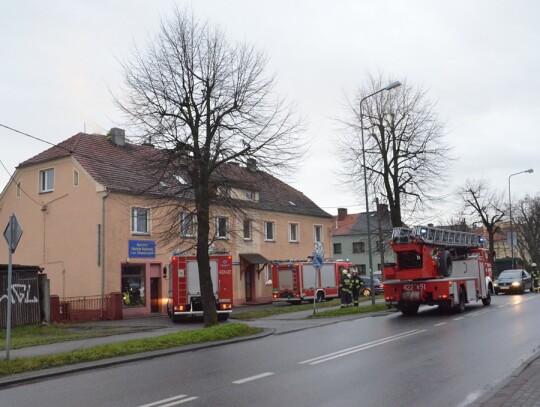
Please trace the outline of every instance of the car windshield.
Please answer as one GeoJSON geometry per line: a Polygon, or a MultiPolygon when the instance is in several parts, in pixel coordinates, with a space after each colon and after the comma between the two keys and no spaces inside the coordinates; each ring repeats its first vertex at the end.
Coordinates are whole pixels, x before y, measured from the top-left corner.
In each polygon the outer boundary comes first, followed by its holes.
{"type": "Polygon", "coordinates": [[[509,278],[520,279],[521,277],[521,270],[507,270],[500,273],[499,278],[509,278]]]}

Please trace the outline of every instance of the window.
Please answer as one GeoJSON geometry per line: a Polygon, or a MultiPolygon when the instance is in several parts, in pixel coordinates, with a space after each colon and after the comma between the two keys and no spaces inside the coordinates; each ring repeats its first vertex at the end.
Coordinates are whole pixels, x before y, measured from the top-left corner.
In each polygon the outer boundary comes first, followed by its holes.
{"type": "Polygon", "coordinates": [[[322,242],[322,225],[314,225],[314,241],[317,242],[322,242]]]}
{"type": "Polygon", "coordinates": [[[229,195],[229,188],[225,186],[218,186],[217,189],[217,195],[223,197],[228,197],[229,195]]]}
{"type": "Polygon", "coordinates": [[[298,223],[289,223],[289,242],[298,242],[299,238],[298,237],[298,223]]]}
{"type": "Polygon", "coordinates": [[[148,219],[149,215],[149,210],[145,208],[132,208],[131,227],[132,233],[136,233],[145,234],[149,233],[149,223],[148,219]]]}
{"type": "Polygon", "coordinates": [[[365,251],[365,243],[363,242],[353,242],[352,245],[353,253],[364,253],[365,251]]]}
{"type": "Polygon", "coordinates": [[[359,272],[359,274],[366,275],[366,265],[364,264],[357,264],[355,266],[359,272]]]}
{"type": "Polygon", "coordinates": [[[227,218],[225,217],[216,217],[216,230],[215,234],[216,238],[223,239],[227,238],[227,228],[228,230],[227,223],[227,218]]]}
{"type": "Polygon", "coordinates": [[[342,252],[342,247],[341,243],[334,243],[333,246],[333,250],[334,254],[341,254],[342,252]]]}
{"type": "Polygon", "coordinates": [[[145,306],[145,272],[144,267],[138,266],[124,266],[122,269],[122,290],[124,307],[130,307],[145,306]]]}
{"type": "Polygon", "coordinates": [[[79,186],[79,175],[78,171],[74,170],[73,173],[73,185],[74,187],[79,186]]]}
{"type": "Polygon", "coordinates": [[[274,232],[275,226],[275,222],[271,221],[265,221],[264,224],[265,241],[274,241],[275,239],[275,230],[274,232]]]}
{"type": "Polygon", "coordinates": [[[248,200],[256,201],[256,192],[254,191],[247,191],[246,190],[245,195],[248,200]]]}
{"type": "Polygon", "coordinates": [[[20,197],[21,195],[21,183],[19,180],[16,185],[16,197],[20,197]]]}
{"type": "Polygon", "coordinates": [[[244,240],[251,240],[251,221],[248,219],[244,219],[243,224],[243,236],[244,240]]]}
{"type": "Polygon", "coordinates": [[[40,182],[40,188],[39,192],[41,193],[54,191],[54,169],[50,168],[52,169],[43,170],[39,172],[40,182]]]}
{"type": "Polygon", "coordinates": [[[180,216],[180,235],[184,237],[191,237],[195,236],[196,232],[196,219],[195,215],[187,212],[182,212],[180,216]]]}

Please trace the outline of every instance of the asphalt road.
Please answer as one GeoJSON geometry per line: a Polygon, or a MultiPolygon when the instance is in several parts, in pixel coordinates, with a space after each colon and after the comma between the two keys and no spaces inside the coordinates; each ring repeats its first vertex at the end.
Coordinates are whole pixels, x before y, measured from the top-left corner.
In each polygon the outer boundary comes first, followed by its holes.
{"type": "Polygon", "coordinates": [[[319,327],[270,336],[266,338],[80,373],[7,389],[0,391],[0,405],[34,405],[38,399],[40,406],[171,406],[181,404],[191,406],[374,406],[466,406],[510,375],[522,362],[530,357],[539,344],[540,330],[537,323],[540,295],[495,296],[491,306],[470,305],[464,314],[440,314],[433,308],[422,309],[417,317],[408,318],[396,314],[355,319],[319,327]]]}

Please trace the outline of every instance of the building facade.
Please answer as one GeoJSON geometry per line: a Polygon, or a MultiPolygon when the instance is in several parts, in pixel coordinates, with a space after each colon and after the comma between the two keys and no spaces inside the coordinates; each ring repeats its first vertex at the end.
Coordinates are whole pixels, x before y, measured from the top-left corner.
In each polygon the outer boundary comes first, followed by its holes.
{"type": "MultiPolygon", "coordinates": [[[[170,190],[182,185],[181,175],[172,177],[178,185],[172,185],[172,181],[160,181],[157,186],[150,182],[155,172],[145,167],[147,160],[161,151],[152,147],[126,143],[123,131],[114,129],[109,136],[80,133],[20,164],[0,196],[0,224],[7,224],[11,214],[15,213],[23,229],[23,234],[13,258],[14,263],[40,265],[49,277],[51,294],[63,298],[104,295],[113,292],[124,292],[124,317],[166,312],[168,277],[164,271],[174,251],[194,253],[197,226],[192,202],[183,203],[184,211],[177,210],[169,195],[161,195],[159,188],[170,190]],[[172,220],[173,209],[178,211],[177,220],[172,220]],[[178,236],[171,240],[170,229],[178,236]],[[166,230],[169,237],[166,242],[163,237],[166,230]]],[[[331,217],[300,192],[274,177],[254,167],[230,164],[221,173],[227,180],[227,187],[219,191],[242,208],[241,215],[229,205],[216,204],[211,207],[212,251],[230,253],[233,259],[234,304],[271,301],[272,295],[270,265],[273,260],[306,259],[311,254],[316,240],[328,246],[330,242],[331,217]]],[[[7,245],[4,241],[4,250],[0,250],[0,263],[7,263],[7,245]]]]}
{"type": "Polygon", "coordinates": [[[351,261],[358,270],[360,275],[370,275],[369,264],[369,253],[367,227],[367,216],[370,216],[370,235],[371,239],[373,272],[375,276],[381,277],[382,268],[384,263],[395,262],[395,254],[389,245],[391,232],[391,224],[390,215],[386,205],[379,205],[378,210],[374,212],[365,213],[349,214],[346,208],[338,208],[338,216],[333,217],[332,224],[332,247],[334,259],[342,259],[351,261]]]}

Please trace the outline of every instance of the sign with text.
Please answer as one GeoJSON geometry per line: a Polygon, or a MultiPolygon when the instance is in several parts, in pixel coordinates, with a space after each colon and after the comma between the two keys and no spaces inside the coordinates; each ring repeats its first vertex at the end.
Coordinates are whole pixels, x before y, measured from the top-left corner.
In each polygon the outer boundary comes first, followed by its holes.
{"type": "Polygon", "coordinates": [[[147,240],[129,240],[128,257],[131,258],[155,258],[155,241],[147,240]]]}

